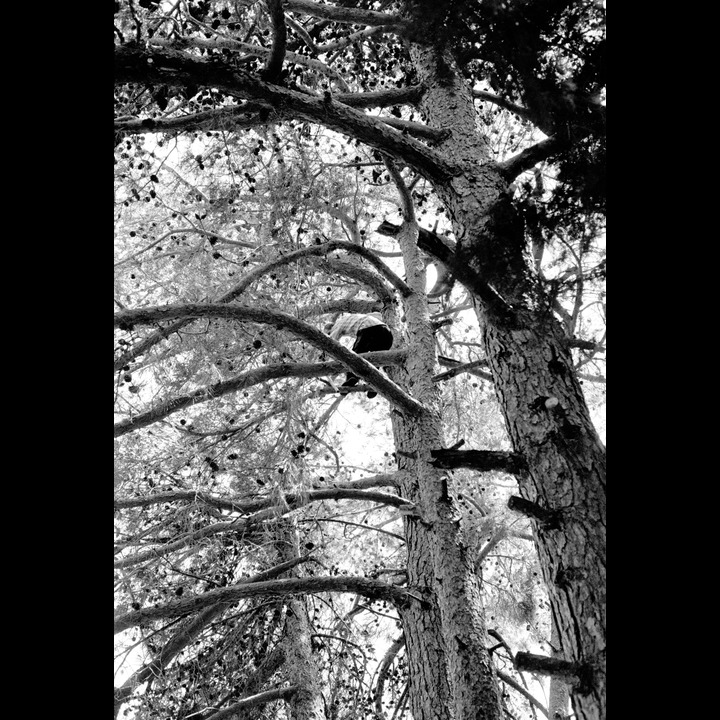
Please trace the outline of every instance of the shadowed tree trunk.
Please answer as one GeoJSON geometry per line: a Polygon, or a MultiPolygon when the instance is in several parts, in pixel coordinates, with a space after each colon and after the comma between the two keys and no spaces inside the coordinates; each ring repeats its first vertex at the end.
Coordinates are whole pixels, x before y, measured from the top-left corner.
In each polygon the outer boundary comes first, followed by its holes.
{"type": "Polygon", "coordinates": [[[574,686],[573,699],[578,716],[584,720],[603,720],[605,712],[605,450],[594,429],[570,355],[567,337],[553,316],[527,257],[522,224],[511,207],[507,181],[496,164],[491,162],[486,143],[475,129],[475,114],[469,89],[463,84],[451,57],[441,55],[434,46],[412,45],[411,54],[421,80],[428,89],[421,102],[431,128],[452,128],[451,136],[436,147],[447,159],[463,167],[462,175],[433,185],[449,210],[457,239],[456,276],[474,294],[478,318],[484,331],[486,353],[514,451],[525,458],[529,471],[518,475],[521,496],[550,511],[562,511],[559,527],[547,527],[533,520],[536,542],[564,657],[587,668],[586,681],[574,686]]]}
{"type": "Polygon", "coordinates": [[[416,718],[449,716],[461,720],[500,720],[502,716],[494,667],[490,659],[478,579],[469,561],[460,533],[460,519],[448,476],[432,465],[432,449],[443,446],[438,387],[432,380],[435,357],[433,332],[429,319],[425,294],[425,274],[417,246],[417,229],[413,220],[405,222],[398,236],[409,285],[415,291],[404,303],[409,353],[405,371],[396,371],[397,381],[429,409],[419,418],[407,419],[400,413],[392,413],[392,420],[399,465],[406,479],[401,486],[401,494],[416,504],[418,511],[405,519],[408,554],[408,585],[428,600],[429,609],[422,618],[405,613],[403,617],[411,672],[411,707],[416,718]],[[444,698],[446,677],[450,688],[448,702],[444,698]]]}

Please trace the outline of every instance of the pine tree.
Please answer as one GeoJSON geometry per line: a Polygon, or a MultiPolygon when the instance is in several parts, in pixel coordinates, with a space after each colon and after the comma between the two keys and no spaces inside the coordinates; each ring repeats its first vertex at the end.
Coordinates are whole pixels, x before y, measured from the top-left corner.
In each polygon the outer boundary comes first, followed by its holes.
{"type": "Polygon", "coordinates": [[[118,572],[166,557],[172,574],[124,582],[124,594],[150,589],[118,614],[116,630],[153,626],[158,637],[143,640],[153,655],[116,694],[116,711],[138,685],[149,681],[157,692],[145,694],[165,712],[217,720],[261,702],[285,700],[296,717],[342,717],[352,682],[346,678],[335,705],[323,708],[320,677],[336,677],[314,657],[309,593],[348,593],[394,607],[401,621],[409,682],[406,701],[414,718],[503,718],[503,702],[482,602],[482,585],[461,522],[460,469],[513,473],[519,486],[510,508],[529,519],[560,645],[554,658],[518,652],[514,667],[568,680],[574,711],[583,720],[605,718],[605,452],[591,419],[581,378],[604,344],[587,320],[587,306],[604,309],[602,237],[604,222],[604,11],[598,2],[320,2],[297,0],[238,3],[194,1],[165,8],[158,3],[115,3],[117,226],[121,252],[117,277],[118,510],[128,543],[121,547],[118,572]],[[341,572],[312,573],[297,530],[267,525],[269,518],[327,499],[379,504],[402,512],[406,556],[402,583],[341,572]],[[381,496],[363,481],[309,482],[298,469],[340,401],[331,382],[314,381],[348,369],[387,401],[397,463],[391,474],[376,472],[374,485],[394,488],[381,496]],[[491,380],[511,446],[505,450],[450,447],[437,364],[491,380]],[[326,329],[339,313],[378,311],[399,341],[382,355],[362,357],[328,337],[326,329]],[[482,357],[459,363],[440,354],[444,317],[458,317],[458,307],[472,307],[481,335],[482,357]],[[197,455],[187,438],[206,449],[211,435],[219,448],[237,444],[244,472],[222,477],[227,458],[197,455]],[[254,545],[259,571],[249,579],[227,575],[254,545]],[[192,644],[219,633],[192,662],[182,660],[192,644]],[[236,674],[231,682],[210,668],[231,658],[236,674]],[[260,429],[280,412],[286,414],[275,438],[260,429]],[[303,409],[322,397],[333,397],[324,416],[303,409]],[[291,685],[272,684],[290,657],[291,685]],[[227,608],[243,602],[243,622],[234,627],[227,608]],[[426,266],[438,268],[438,284],[426,293],[426,266]],[[175,583],[184,572],[193,590],[188,598],[175,583]],[[145,532],[155,541],[149,549],[136,549],[145,532]],[[172,479],[157,476],[171,456],[172,479]]]}

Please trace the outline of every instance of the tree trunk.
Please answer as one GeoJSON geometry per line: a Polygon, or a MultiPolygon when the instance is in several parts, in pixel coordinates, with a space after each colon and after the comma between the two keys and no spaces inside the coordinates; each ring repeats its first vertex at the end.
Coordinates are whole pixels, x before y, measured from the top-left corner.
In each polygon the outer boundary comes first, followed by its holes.
{"type": "Polygon", "coordinates": [[[455,275],[473,294],[484,335],[487,358],[513,447],[527,462],[529,472],[519,475],[520,495],[550,511],[561,510],[563,519],[556,528],[533,521],[536,542],[564,657],[584,666],[583,680],[573,687],[573,704],[579,720],[602,720],[605,716],[605,596],[605,452],[592,424],[563,331],[552,315],[527,256],[523,228],[512,207],[506,180],[490,157],[486,143],[476,130],[476,115],[471,96],[451,57],[441,54],[431,45],[412,44],[409,50],[419,77],[427,89],[421,104],[430,126],[452,130],[448,137],[436,147],[449,161],[463,167],[463,173],[445,182],[435,182],[433,186],[449,211],[457,241],[455,275]]]}
{"type": "Polygon", "coordinates": [[[498,720],[502,719],[496,675],[487,649],[488,644],[478,580],[468,560],[460,534],[459,516],[447,475],[432,465],[432,450],[442,447],[441,417],[439,411],[439,392],[432,380],[435,359],[433,335],[424,294],[425,276],[416,245],[417,231],[415,224],[406,222],[399,234],[408,284],[415,291],[405,302],[408,354],[405,377],[395,379],[430,410],[417,418],[406,420],[398,411],[391,414],[399,465],[403,472],[402,495],[416,504],[419,513],[406,518],[409,590],[420,593],[428,602],[425,613],[407,610],[403,616],[411,678],[411,708],[416,720],[427,717],[452,717],[456,720],[498,720]],[[449,680],[450,704],[444,697],[449,680]]]}
{"type": "MultiPolygon", "coordinates": [[[[549,720],[568,720],[569,700],[570,695],[569,691],[569,687],[563,679],[558,677],[551,677],[549,686],[548,701],[548,714],[549,720]]],[[[561,657],[559,649],[560,640],[558,630],[554,623],[551,623],[552,626],[550,643],[552,648],[552,657],[561,657]]]]}
{"type": "MultiPolygon", "coordinates": [[[[297,690],[287,701],[290,717],[294,720],[326,720],[320,680],[316,663],[312,656],[311,637],[311,629],[304,597],[288,596],[284,644],[287,677],[291,684],[297,686],[297,690]]],[[[295,559],[299,556],[297,529],[291,520],[283,520],[278,525],[276,544],[281,562],[295,559]]],[[[296,566],[290,574],[297,577],[301,573],[296,566]]]]}

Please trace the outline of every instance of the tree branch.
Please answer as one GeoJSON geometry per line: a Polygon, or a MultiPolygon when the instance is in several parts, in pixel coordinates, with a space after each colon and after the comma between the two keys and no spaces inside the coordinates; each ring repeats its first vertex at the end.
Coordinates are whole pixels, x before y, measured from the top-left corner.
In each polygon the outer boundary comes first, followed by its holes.
{"type": "Polygon", "coordinates": [[[569,684],[580,686],[576,691],[583,692],[592,682],[592,669],[590,664],[572,662],[559,658],[550,657],[524,652],[517,652],[513,661],[518,671],[532,672],[561,678],[569,684]]]}
{"type": "Polygon", "coordinates": [[[204,720],[224,720],[232,717],[242,710],[255,706],[279,700],[286,700],[298,691],[298,686],[291,685],[286,687],[269,690],[245,698],[213,714],[205,716],[204,720]]]}
{"type": "MultiPolygon", "coordinates": [[[[418,227],[418,246],[445,264],[450,270],[454,277],[486,304],[487,308],[508,323],[513,323],[516,315],[514,308],[488,283],[466,263],[459,262],[453,248],[431,231],[418,227]]],[[[388,236],[397,236],[400,231],[400,227],[384,220],[376,229],[378,233],[388,236]]]]}
{"type": "Polygon", "coordinates": [[[271,50],[264,69],[261,76],[265,81],[272,83],[276,83],[279,79],[286,50],[287,32],[284,19],[282,0],[266,0],[267,5],[270,16],[273,29],[273,41],[271,50]]]}
{"type": "MultiPolygon", "coordinates": [[[[243,276],[235,286],[217,300],[218,303],[228,303],[242,295],[250,285],[265,275],[278,268],[309,256],[323,256],[334,250],[343,250],[360,255],[374,267],[395,287],[405,296],[409,291],[407,284],[401,279],[370,250],[361,246],[344,241],[331,241],[324,244],[311,246],[283,255],[268,263],[262,265],[243,276]]],[[[159,330],[140,341],[114,361],[114,370],[117,372],[137,357],[146,352],[157,343],[177,332],[193,321],[193,318],[181,320],[165,328],[159,330]]]]}
{"type": "Polygon", "coordinates": [[[348,7],[341,7],[317,3],[310,0],[285,0],[285,9],[319,18],[331,20],[342,23],[376,26],[384,25],[403,26],[404,22],[400,16],[373,11],[348,7]]]}
{"type": "Polygon", "coordinates": [[[526,108],[522,107],[493,94],[482,90],[472,90],[472,96],[481,100],[489,102],[508,110],[524,120],[533,121],[532,114],[526,108]]]}
{"type": "Polygon", "coordinates": [[[525,171],[530,169],[539,162],[546,160],[553,155],[563,150],[568,147],[568,143],[555,137],[550,137],[535,144],[512,157],[497,165],[499,170],[505,179],[510,182],[520,174],[525,171]]]}
{"type": "Polygon", "coordinates": [[[370,599],[384,600],[403,605],[409,597],[404,589],[372,579],[358,576],[326,576],[283,579],[257,582],[243,582],[227,587],[217,588],[195,596],[185,598],[160,605],[129,612],[118,616],[114,622],[114,633],[157,620],[183,616],[217,603],[232,605],[242,598],[273,595],[302,594],[329,592],[348,592],[362,595],[370,599]]]}
{"type": "MultiPolygon", "coordinates": [[[[132,47],[120,46],[115,48],[115,78],[117,83],[166,84],[180,86],[214,87],[234,97],[263,101],[272,105],[279,119],[286,115],[322,125],[347,135],[413,166],[428,179],[441,180],[449,178],[459,170],[445,160],[443,156],[414,139],[387,126],[376,118],[371,118],[347,105],[338,102],[328,93],[322,98],[264,82],[249,74],[211,58],[201,58],[176,50],[144,50],[132,47]]],[[[152,129],[154,120],[146,120],[148,130],[152,129]]]]}
{"type": "Polygon", "coordinates": [[[362,356],[349,350],[314,327],[288,314],[268,309],[235,305],[191,303],[182,305],[172,305],[120,311],[115,315],[114,326],[123,329],[128,329],[136,324],[150,324],[184,318],[223,318],[243,322],[253,322],[272,325],[278,329],[286,329],[324,351],[347,366],[352,372],[371,385],[399,409],[412,415],[423,414],[426,410],[423,405],[409,395],[396,384],[387,378],[362,356]]]}
{"type": "MultiPolygon", "coordinates": [[[[283,363],[254,369],[230,379],[166,401],[146,412],[115,424],[114,429],[114,438],[137,430],[159,421],[176,412],[273,379],[293,377],[316,377],[341,373],[347,368],[340,362],[324,362],[322,363],[283,363]]],[[[406,350],[381,351],[363,354],[367,362],[374,362],[380,365],[393,365],[402,363],[406,356],[406,350]]]]}
{"type": "Polygon", "coordinates": [[[506,673],[499,669],[496,670],[498,678],[507,684],[522,695],[524,697],[547,717],[550,717],[547,708],[538,701],[529,691],[524,688],[506,673]]]}
{"type": "MultiPolygon", "coordinates": [[[[205,608],[196,616],[185,623],[173,634],[160,651],[151,661],[140,668],[127,679],[121,687],[115,689],[114,694],[115,709],[129,697],[137,686],[158,675],[170,662],[176,656],[200,635],[204,628],[227,609],[226,605],[219,603],[205,608]]],[[[310,559],[310,555],[304,555],[285,562],[248,578],[246,582],[257,582],[271,579],[302,563],[306,562],[310,559]]]]}
{"type": "Polygon", "coordinates": [[[335,41],[321,45],[315,47],[316,53],[320,55],[335,51],[344,47],[372,36],[389,32],[393,32],[400,27],[393,25],[379,26],[370,27],[343,37],[335,41]]]}
{"type": "MultiPolygon", "coordinates": [[[[277,506],[277,497],[266,498],[244,503],[234,503],[224,499],[211,496],[207,493],[191,492],[166,492],[138,498],[131,498],[123,500],[115,500],[114,505],[115,509],[138,507],[146,507],[150,505],[168,502],[185,501],[199,501],[207,505],[244,514],[253,513],[266,508],[277,506]]],[[[315,501],[349,499],[373,502],[397,507],[411,505],[410,501],[397,495],[376,491],[368,491],[363,489],[353,488],[330,487],[298,493],[290,493],[283,495],[283,501],[292,510],[315,501]]]]}
{"type": "Polygon", "coordinates": [[[455,376],[467,372],[493,383],[493,376],[489,373],[477,370],[478,367],[487,367],[488,361],[483,359],[465,363],[442,356],[438,356],[438,362],[443,365],[451,367],[451,369],[442,373],[436,374],[432,379],[437,382],[447,380],[455,376]]]}
{"type": "Polygon", "coordinates": [[[461,450],[440,449],[431,451],[431,456],[435,459],[429,463],[438,468],[465,468],[478,470],[483,472],[496,470],[513,474],[521,473],[526,471],[527,465],[524,459],[516,453],[501,451],[461,450]]]}

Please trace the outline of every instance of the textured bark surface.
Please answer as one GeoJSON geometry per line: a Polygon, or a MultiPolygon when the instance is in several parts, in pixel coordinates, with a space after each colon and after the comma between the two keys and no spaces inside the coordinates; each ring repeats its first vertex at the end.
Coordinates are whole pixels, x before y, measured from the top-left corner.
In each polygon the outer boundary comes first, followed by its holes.
{"type": "Polygon", "coordinates": [[[438,387],[432,381],[435,356],[433,335],[424,294],[425,283],[424,270],[416,247],[417,229],[407,223],[399,234],[408,284],[417,291],[405,300],[408,354],[404,383],[408,391],[429,409],[421,417],[408,420],[399,413],[393,413],[393,427],[400,469],[407,471],[401,484],[401,494],[416,504],[420,512],[405,519],[408,554],[408,587],[420,592],[430,605],[423,615],[403,616],[411,675],[411,707],[416,719],[451,717],[455,720],[499,720],[502,716],[495,673],[489,654],[478,580],[469,562],[460,534],[460,517],[452,494],[451,479],[432,465],[432,450],[443,445],[438,387]],[[449,700],[442,698],[449,686],[449,700]],[[443,655],[444,663],[436,662],[443,655]]]}
{"type": "Polygon", "coordinates": [[[586,663],[591,669],[584,683],[573,686],[573,705],[580,720],[603,720],[605,716],[605,451],[594,430],[562,329],[547,308],[526,253],[523,228],[512,209],[506,181],[489,156],[485,142],[476,129],[476,117],[469,89],[464,86],[451,58],[442,55],[429,45],[414,44],[409,48],[419,77],[428,89],[421,103],[428,122],[434,128],[451,128],[451,135],[436,147],[449,163],[463,168],[462,175],[434,185],[450,214],[458,244],[457,278],[475,295],[478,318],[485,331],[485,350],[514,451],[524,457],[529,471],[518,475],[521,496],[551,511],[563,509],[563,521],[557,529],[546,528],[533,520],[538,551],[564,656],[568,661],[586,663]],[[506,305],[494,303],[486,288],[498,293],[506,305]],[[460,268],[468,267],[472,273],[465,277],[460,268]]]}
{"type": "Polygon", "coordinates": [[[579,716],[588,720],[602,720],[605,716],[605,549],[606,539],[605,452],[592,424],[567,348],[555,323],[548,319],[542,327],[510,330],[487,323],[485,333],[486,349],[506,423],[515,450],[525,456],[530,472],[518,477],[521,496],[549,510],[562,511],[558,529],[547,528],[533,519],[536,542],[564,658],[570,661],[590,664],[592,671],[587,684],[573,687],[573,703],[579,716]]]}
{"type": "MultiPolygon", "coordinates": [[[[290,598],[287,602],[287,611],[285,627],[285,637],[283,643],[286,660],[285,666],[288,680],[298,689],[287,701],[293,720],[326,720],[324,705],[318,668],[312,655],[311,636],[312,631],[304,598],[290,598]]],[[[281,561],[296,560],[299,556],[297,528],[291,520],[287,520],[278,532],[279,537],[276,543],[281,561]]],[[[300,572],[297,567],[291,571],[291,575],[298,576],[300,572]]]]}

